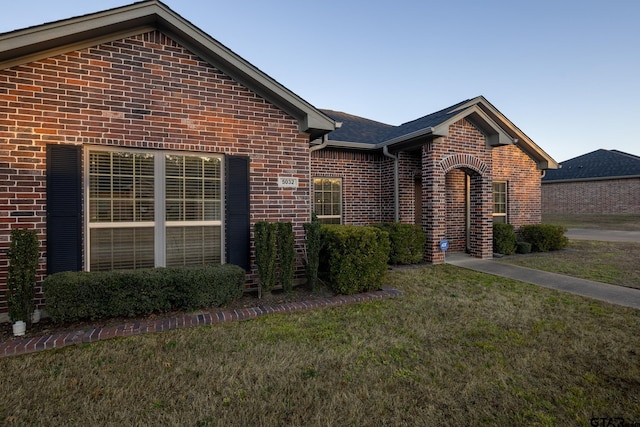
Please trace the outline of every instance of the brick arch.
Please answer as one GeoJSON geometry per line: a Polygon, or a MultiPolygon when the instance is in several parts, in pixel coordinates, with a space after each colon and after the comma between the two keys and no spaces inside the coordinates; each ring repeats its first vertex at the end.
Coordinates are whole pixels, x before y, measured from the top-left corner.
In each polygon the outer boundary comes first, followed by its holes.
{"type": "Polygon", "coordinates": [[[446,157],[440,161],[440,166],[445,174],[454,169],[464,168],[473,170],[482,176],[486,174],[489,169],[486,163],[474,156],[469,154],[463,154],[460,153],[452,155],[446,157]]]}

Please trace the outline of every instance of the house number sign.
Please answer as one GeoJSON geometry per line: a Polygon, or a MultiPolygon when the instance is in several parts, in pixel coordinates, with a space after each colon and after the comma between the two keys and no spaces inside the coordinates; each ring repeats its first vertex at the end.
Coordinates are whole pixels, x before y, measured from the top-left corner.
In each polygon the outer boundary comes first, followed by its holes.
{"type": "Polygon", "coordinates": [[[278,186],[282,188],[298,188],[299,183],[299,179],[296,177],[278,177],[278,186]]]}

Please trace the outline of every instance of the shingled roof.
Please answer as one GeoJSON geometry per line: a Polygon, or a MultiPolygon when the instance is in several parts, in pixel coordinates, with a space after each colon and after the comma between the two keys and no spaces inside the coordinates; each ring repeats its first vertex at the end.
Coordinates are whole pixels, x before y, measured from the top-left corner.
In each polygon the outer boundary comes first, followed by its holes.
{"type": "Polygon", "coordinates": [[[397,126],[387,124],[342,112],[331,110],[319,110],[325,115],[342,125],[328,135],[325,143],[331,146],[357,150],[388,149],[397,151],[419,147],[427,139],[433,139],[449,135],[449,126],[460,120],[466,119],[475,125],[487,138],[487,145],[494,146],[516,144],[536,161],[540,169],[556,168],[558,163],[529,138],[507,118],[482,96],[468,99],[443,109],[397,126]]]}
{"type": "Polygon", "coordinates": [[[320,109],[321,112],[338,122],[342,122],[342,126],[329,134],[329,140],[336,141],[344,141],[371,144],[376,144],[399,137],[410,134],[413,132],[433,127],[443,123],[450,118],[453,114],[458,112],[457,108],[469,102],[471,100],[466,100],[452,106],[409,122],[396,126],[383,123],[342,112],[320,109]]]}
{"type": "Polygon", "coordinates": [[[561,163],[561,169],[548,170],[542,181],[547,182],[579,180],[607,179],[625,177],[640,177],[640,157],[616,150],[610,150],[601,149],[579,156],[561,163]]]}

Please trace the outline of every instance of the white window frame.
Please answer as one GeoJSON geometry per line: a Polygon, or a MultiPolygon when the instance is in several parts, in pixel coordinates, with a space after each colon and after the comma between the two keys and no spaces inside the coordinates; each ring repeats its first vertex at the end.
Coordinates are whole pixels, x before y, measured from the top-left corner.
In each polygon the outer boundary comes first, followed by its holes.
{"type": "Polygon", "coordinates": [[[331,220],[338,219],[340,224],[344,223],[343,222],[343,214],[344,210],[343,195],[343,179],[339,177],[325,177],[317,176],[312,178],[313,186],[313,212],[315,212],[318,219],[322,222],[325,220],[331,220]],[[337,215],[322,215],[317,213],[316,208],[316,180],[324,180],[338,180],[340,187],[340,196],[339,194],[340,202],[340,213],[337,215]]]}
{"type": "Polygon", "coordinates": [[[496,218],[501,217],[499,218],[504,218],[504,223],[508,223],[508,204],[509,206],[508,187],[509,189],[508,181],[494,181],[492,184],[492,212],[493,222],[496,223],[496,218]],[[504,212],[495,212],[495,207],[496,203],[495,196],[496,195],[495,186],[497,184],[504,185],[504,195],[505,199],[504,204],[504,212]]]}
{"type": "Polygon", "coordinates": [[[225,264],[225,226],[224,222],[225,216],[225,164],[223,155],[199,152],[152,150],[137,149],[125,147],[110,147],[87,145],[84,150],[83,157],[83,180],[84,186],[83,190],[84,202],[84,252],[85,256],[84,271],[90,271],[91,260],[90,241],[90,230],[96,228],[154,227],[154,267],[166,267],[166,228],[172,226],[219,226],[221,231],[220,244],[221,264],[225,264]],[[89,193],[90,169],[89,162],[90,152],[98,152],[125,152],[149,155],[153,155],[154,159],[154,221],[114,222],[90,222],[90,202],[89,193]],[[192,221],[166,221],[165,202],[166,193],[165,170],[165,161],[167,155],[218,158],[220,162],[220,220],[192,221]]]}

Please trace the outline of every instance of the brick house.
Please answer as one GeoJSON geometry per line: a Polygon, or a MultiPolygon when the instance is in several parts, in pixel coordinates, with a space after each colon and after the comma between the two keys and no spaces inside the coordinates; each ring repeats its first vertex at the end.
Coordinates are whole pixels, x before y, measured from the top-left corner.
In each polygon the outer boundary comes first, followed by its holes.
{"type": "Polygon", "coordinates": [[[315,211],[328,221],[358,224],[393,221],[420,224],[427,234],[426,261],[434,263],[443,262],[444,256],[438,243],[445,238],[450,242],[450,251],[467,252],[476,257],[487,258],[492,256],[492,222],[508,222],[516,226],[541,222],[540,195],[541,170],[558,167],[556,162],[483,97],[477,97],[398,126],[392,126],[339,112],[322,110],[339,124],[338,129],[327,135],[322,143],[312,142],[312,171],[315,193],[315,211]],[[342,206],[327,203],[330,185],[337,194],[342,193],[342,206]],[[318,194],[319,186],[325,193],[318,194]]]}
{"type": "Polygon", "coordinates": [[[42,247],[38,283],[47,275],[58,271],[123,269],[225,262],[241,265],[249,272],[248,287],[255,286],[251,225],[260,220],[293,222],[298,253],[302,253],[304,230],[314,208],[323,221],[359,224],[393,220],[421,224],[429,238],[424,259],[435,263],[443,261],[437,242],[447,236],[454,250],[466,250],[478,257],[491,257],[491,219],[520,224],[540,222],[540,171],[558,165],[482,96],[400,126],[391,126],[337,112],[317,109],[156,0],[152,0],[0,35],[0,260],[0,313],[7,312],[4,291],[10,230],[19,226],[37,230],[42,247]]]}
{"type": "Polygon", "coordinates": [[[616,150],[608,150],[600,149],[563,162],[560,169],[548,171],[542,180],[542,200],[543,214],[615,214],[640,215],[640,157],[616,150]]]}

